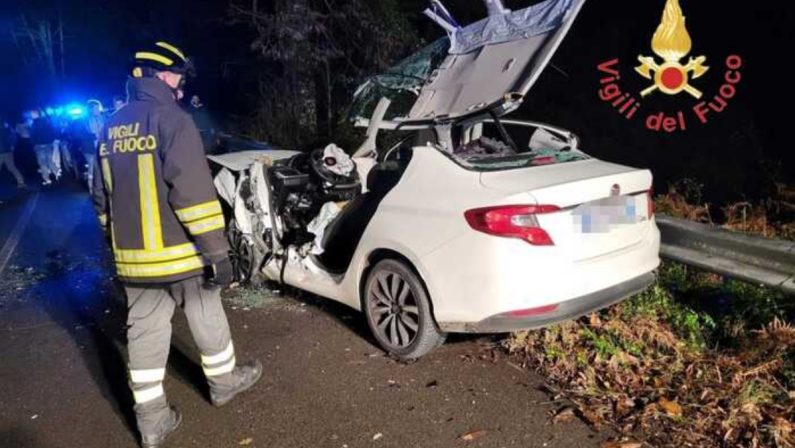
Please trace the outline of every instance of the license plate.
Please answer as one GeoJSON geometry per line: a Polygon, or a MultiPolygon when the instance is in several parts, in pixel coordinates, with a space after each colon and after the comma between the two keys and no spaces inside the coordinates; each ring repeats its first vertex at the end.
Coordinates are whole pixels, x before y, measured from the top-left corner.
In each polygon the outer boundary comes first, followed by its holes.
{"type": "Polygon", "coordinates": [[[639,214],[642,208],[638,207],[637,198],[633,196],[616,196],[584,204],[575,209],[572,214],[574,221],[575,230],[581,233],[607,233],[621,226],[636,224],[641,221],[643,217],[639,214]]]}

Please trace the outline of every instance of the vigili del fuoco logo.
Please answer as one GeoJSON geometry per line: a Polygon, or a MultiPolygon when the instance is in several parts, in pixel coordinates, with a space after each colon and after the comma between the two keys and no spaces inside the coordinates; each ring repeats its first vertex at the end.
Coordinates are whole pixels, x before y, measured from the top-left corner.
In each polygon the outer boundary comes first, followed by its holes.
{"type": "Polygon", "coordinates": [[[635,67],[635,73],[649,81],[649,86],[636,94],[625,91],[620,84],[622,78],[620,60],[615,58],[599,64],[600,82],[599,97],[614,108],[617,113],[629,120],[645,117],[645,125],[648,130],[671,133],[685,131],[692,123],[707,124],[714,115],[724,112],[737,93],[737,88],[742,78],[741,71],[744,62],[739,55],[730,55],[725,59],[722,84],[715,93],[706,97],[699,84],[699,79],[711,69],[707,64],[707,55],[692,56],[693,42],[686,26],[684,14],[678,0],[667,0],[662,16],[662,20],[652,38],[651,49],[656,56],[638,55],[639,65],[635,67]],[[682,96],[682,104],[691,103],[678,110],[654,110],[648,113],[639,113],[646,102],[653,104],[654,95],[682,96]],[[682,61],[689,56],[688,61],[682,61]]]}

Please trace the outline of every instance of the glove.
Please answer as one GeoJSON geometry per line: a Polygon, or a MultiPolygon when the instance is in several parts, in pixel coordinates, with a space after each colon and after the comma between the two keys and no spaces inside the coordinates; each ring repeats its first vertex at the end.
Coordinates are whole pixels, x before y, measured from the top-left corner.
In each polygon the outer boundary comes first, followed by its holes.
{"type": "Polygon", "coordinates": [[[213,262],[213,274],[212,283],[219,286],[226,287],[230,285],[235,279],[234,270],[231,261],[228,257],[213,262]]]}

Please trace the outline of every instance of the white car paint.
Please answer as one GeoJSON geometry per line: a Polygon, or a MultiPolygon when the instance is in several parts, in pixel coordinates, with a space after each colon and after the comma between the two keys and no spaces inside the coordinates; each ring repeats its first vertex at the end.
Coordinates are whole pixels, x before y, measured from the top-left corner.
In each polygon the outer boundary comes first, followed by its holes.
{"type": "MultiPolygon", "coordinates": [[[[437,323],[442,330],[459,331],[497,314],[569,301],[619,284],[655,270],[659,264],[659,232],[652,218],[605,234],[579,234],[575,232],[571,209],[539,217],[540,224],[553,238],[555,246],[533,246],[523,241],[487,235],[471,229],[464,218],[465,210],[487,206],[542,203],[566,207],[608,197],[613,184],[619,184],[629,192],[644,192],[650,188],[651,176],[648,170],[639,170],[594,159],[494,173],[481,173],[465,170],[433,147],[417,147],[406,171],[398,185],[386,196],[366,230],[345,275],[331,275],[309,258],[301,258],[293,249],[284,273],[285,283],[337,301],[361,311],[360,290],[370,255],[379,250],[390,250],[408,259],[424,281],[430,294],[437,323]]],[[[273,261],[263,270],[271,280],[280,280],[280,263],[273,261]]],[[[645,209],[647,197],[642,194],[640,204],[645,209]]]]}

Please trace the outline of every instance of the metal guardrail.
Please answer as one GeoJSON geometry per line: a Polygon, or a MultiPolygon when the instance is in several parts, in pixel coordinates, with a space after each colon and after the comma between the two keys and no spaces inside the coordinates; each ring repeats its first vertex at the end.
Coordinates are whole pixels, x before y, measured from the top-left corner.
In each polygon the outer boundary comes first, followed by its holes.
{"type": "Polygon", "coordinates": [[[771,239],[730,231],[717,227],[662,215],[658,215],[656,219],[662,235],[661,257],[722,275],[775,288],[790,294],[795,294],[795,242],[771,239]]]}

